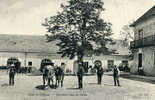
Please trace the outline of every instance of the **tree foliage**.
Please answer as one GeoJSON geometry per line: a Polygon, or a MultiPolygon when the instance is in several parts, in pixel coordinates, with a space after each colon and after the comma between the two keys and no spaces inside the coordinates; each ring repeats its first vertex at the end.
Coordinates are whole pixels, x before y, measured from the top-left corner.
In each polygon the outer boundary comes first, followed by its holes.
{"type": "Polygon", "coordinates": [[[66,5],[61,4],[62,11],[61,9],[61,11],[57,13],[57,15],[46,18],[44,23],[42,25],[46,27],[48,32],[52,34],[46,35],[49,42],[55,40],[59,40],[61,41],[57,44],[60,48],[58,53],[62,54],[62,58],[66,56],[72,59],[75,56],[81,57],[81,58],[85,55],[89,53],[91,54],[96,53],[102,53],[106,54],[113,53],[113,51],[108,49],[106,46],[107,43],[113,43],[113,41],[111,37],[112,33],[111,26],[112,24],[105,21],[101,18],[100,19],[100,15],[104,10],[103,5],[104,3],[100,0],[69,0],[66,5]]]}
{"type": "Polygon", "coordinates": [[[130,26],[128,25],[124,25],[122,28],[122,29],[120,33],[121,38],[123,41],[124,46],[127,46],[125,47],[129,46],[129,43],[134,40],[134,33],[130,26]]]}
{"type": "Polygon", "coordinates": [[[122,31],[120,33],[121,36],[123,41],[123,46],[128,47],[130,51],[129,56],[130,60],[131,59],[132,61],[135,50],[130,48],[130,42],[134,40],[134,33],[130,26],[129,27],[130,23],[129,25],[125,25],[122,27],[122,31]]]}

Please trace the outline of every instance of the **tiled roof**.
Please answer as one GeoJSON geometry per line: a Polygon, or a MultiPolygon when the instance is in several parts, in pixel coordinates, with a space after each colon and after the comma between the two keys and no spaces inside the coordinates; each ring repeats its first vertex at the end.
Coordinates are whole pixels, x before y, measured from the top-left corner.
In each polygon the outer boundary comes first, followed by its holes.
{"type": "MultiPolygon", "coordinates": [[[[23,35],[2,35],[1,33],[0,38],[0,51],[15,52],[40,52],[51,53],[55,54],[58,51],[59,47],[55,45],[59,42],[58,41],[46,42],[46,37],[44,36],[39,36],[23,35]]],[[[117,55],[128,55],[129,52],[128,47],[123,47],[122,45],[122,41],[120,40],[116,40],[116,44],[114,45],[109,45],[107,46],[111,49],[116,49],[117,51],[117,55]]]]}
{"type": "Polygon", "coordinates": [[[46,41],[46,37],[44,36],[38,36],[22,35],[0,35],[0,51],[11,51],[26,52],[42,52],[53,53],[57,52],[58,48],[55,44],[57,43],[53,41],[54,42],[48,43],[46,41]]]}

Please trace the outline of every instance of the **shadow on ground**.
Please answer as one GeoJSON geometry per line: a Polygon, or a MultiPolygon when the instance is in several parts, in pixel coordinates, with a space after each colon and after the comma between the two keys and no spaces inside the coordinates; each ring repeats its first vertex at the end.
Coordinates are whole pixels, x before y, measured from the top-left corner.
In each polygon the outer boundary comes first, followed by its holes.
{"type": "Polygon", "coordinates": [[[79,88],[67,88],[65,89],[72,90],[79,90],[79,88]]]}
{"type": "Polygon", "coordinates": [[[58,88],[57,87],[56,85],[49,85],[51,86],[45,85],[39,85],[35,87],[36,89],[41,90],[45,90],[49,88],[54,89],[58,88]]]}
{"type": "Polygon", "coordinates": [[[99,85],[96,83],[87,83],[90,85],[99,85]]]}
{"type": "MultiPolygon", "coordinates": [[[[135,75],[129,74],[121,74],[120,77],[123,78],[132,80],[137,81],[145,82],[153,84],[155,84],[155,80],[154,80],[147,78],[143,78],[142,76],[140,77],[136,77],[135,75]]],[[[111,74],[109,74],[109,76],[114,76],[111,74]]]]}
{"type": "Polygon", "coordinates": [[[5,83],[0,86],[2,87],[6,87],[11,86],[7,83],[5,83]]]}
{"type": "Polygon", "coordinates": [[[115,85],[104,83],[105,86],[113,86],[115,85]]]}
{"type": "MultiPolygon", "coordinates": [[[[112,86],[114,85],[110,84],[102,82],[101,86],[102,85],[108,86],[112,86]]],[[[101,84],[95,83],[87,83],[90,85],[99,85],[101,84]]]]}
{"type": "Polygon", "coordinates": [[[155,84],[155,80],[147,79],[146,78],[144,79],[145,78],[135,77],[131,75],[121,75],[120,77],[132,80],[138,81],[145,82],[153,84],[155,84]]]}

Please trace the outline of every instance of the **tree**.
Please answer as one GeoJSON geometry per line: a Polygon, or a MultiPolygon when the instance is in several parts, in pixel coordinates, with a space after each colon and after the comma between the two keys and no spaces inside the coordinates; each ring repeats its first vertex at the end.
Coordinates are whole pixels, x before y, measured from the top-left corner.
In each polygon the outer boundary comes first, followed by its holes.
{"type": "Polygon", "coordinates": [[[130,26],[128,25],[124,25],[122,28],[121,32],[120,33],[121,37],[123,41],[124,46],[129,46],[129,43],[134,40],[134,33],[130,26]]]}
{"type": "Polygon", "coordinates": [[[129,57],[132,59],[133,59],[133,54],[135,50],[130,48],[130,42],[134,40],[134,33],[131,27],[129,26],[130,24],[129,25],[125,25],[123,26],[121,31],[120,34],[123,41],[123,46],[128,47],[130,51],[129,57]]]}
{"type": "Polygon", "coordinates": [[[44,23],[42,25],[46,27],[48,32],[52,34],[46,35],[47,37],[48,42],[55,40],[60,40],[60,42],[56,45],[60,47],[60,48],[58,53],[62,55],[62,57],[68,56],[71,59],[77,56],[79,61],[82,61],[83,56],[89,54],[87,53],[93,54],[97,53],[101,53],[105,54],[114,53],[114,51],[107,48],[106,45],[108,43],[114,43],[111,37],[112,33],[111,26],[113,24],[104,21],[104,20],[100,18],[100,14],[104,11],[103,5],[104,3],[100,0],[69,0],[66,5],[61,4],[61,12],[58,12],[57,15],[46,18],[44,23]]]}

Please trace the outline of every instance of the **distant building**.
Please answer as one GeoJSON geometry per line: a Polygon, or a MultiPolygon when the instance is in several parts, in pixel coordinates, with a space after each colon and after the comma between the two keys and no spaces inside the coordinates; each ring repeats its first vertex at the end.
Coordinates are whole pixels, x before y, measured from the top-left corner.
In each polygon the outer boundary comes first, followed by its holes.
{"type": "Polygon", "coordinates": [[[134,34],[135,40],[130,43],[130,48],[134,50],[134,63],[131,69],[132,74],[133,73],[137,73],[141,70],[143,70],[144,74],[149,75],[154,75],[155,77],[155,6],[154,6],[149,10],[142,16],[134,22],[134,23],[130,26],[134,28],[134,34]]]}
{"type": "MultiPolygon", "coordinates": [[[[0,35],[0,66],[7,66],[8,60],[12,58],[14,59],[18,59],[19,62],[20,60],[21,66],[22,67],[26,67],[31,66],[36,68],[39,69],[42,63],[50,60],[52,62],[56,65],[60,65],[62,61],[63,62],[66,64],[66,69],[68,69],[72,71],[72,72],[76,72],[76,58],[71,60],[65,57],[61,59],[61,55],[57,54],[57,52],[59,49],[60,48],[56,46],[57,41],[55,41],[47,43],[46,41],[46,37],[44,36],[36,36],[18,35],[0,35]]],[[[108,48],[117,49],[117,54],[113,55],[103,55],[98,56],[84,57],[85,65],[87,66],[92,65],[93,67],[93,63],[97,60],[100,60],[105,68],[107,68],[115,64],[119,65],[121,63],[128,65],[128,52],[129,52],[127,47],[122,47],[122,41],[118,40],[117,40],[115,45],[111,46],[108,48]]]]}

